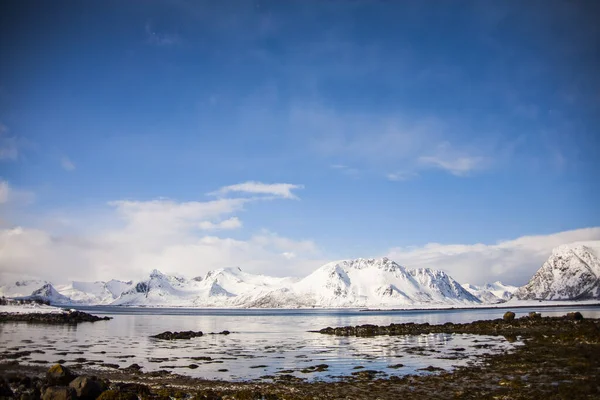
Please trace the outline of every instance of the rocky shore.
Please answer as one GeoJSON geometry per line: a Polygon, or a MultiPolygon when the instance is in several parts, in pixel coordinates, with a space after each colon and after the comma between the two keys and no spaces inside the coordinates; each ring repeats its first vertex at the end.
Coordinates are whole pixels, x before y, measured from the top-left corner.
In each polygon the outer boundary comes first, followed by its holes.
{"type": "MultiPolygon", "coordinates": [[[[55,365],[51,369],[22,365],[17,362],[0,364],[0,396],[25,400],[99,399],[103,400],[122,399],[316,399],[446,399],[450,398],[469,399],[583,399],[600,398],[600,319],[582,319],[575,314],[558,318],[547,318],[537,315],[514,319],[509,316],[505,319],[476,322],[472,324],[452,324],[458,331],[452,333],[474,332],[504,334],[510,326],[513,334],[517,333],[525,343],[509,352],[483,356],[479,363],[449,371],[436,372],[432,367],[425,375],[416,375],[383,377],[377,371],[361,370],[350,376],[334,382],[309,382],[283,375],[271,382],[237,382],[215,381],[186,377],[164,372],[144,373],[135,368],[104,371],[79,369],[73,370],[55,365]]],[[[449,325],[437,325],[407,324],[410,328],[394,328],[393,333],[405,329],[410,332],[434,332],[438,329],[448,329],[449,325]]],[[[376,327],[368,330],[380,332],[376,327]]]]}
{"type": "Polygon", "coordinates": [[[331,335],[342,336],[353,336],[366,337],[382,335],[414,335],[438,333],[459,334],[501,335],[510,336],[531,336],[548,333],[557,334],[568,334],[574,332],[588,331],[592,334],[600,332],[600,320],[592,319],[583,319],[582,315],[578,312],[559,317],[543,317],[538,313],[531,313],[515,320],[513,312],[506,312],[502,319],[477,321],[470,323],[456,324],[448,322],[442,325],[432,325],[428,323],[418,324],[413,323],[393,324],[382,326],[366,324],[365,325],[340,327],[334,328],[328,327],[315,332],[331,335]]]}
{"type": "Polygon", "coordinates": [[[5,322],[22,322],[48,324],[75,324],[83,322],[95,322],[99,321],[110,320],[110,317],[100,317],[79,311],[66,311],[62,313],[10,313],[4,312],[0,313],[0,323],[5,322]]]}

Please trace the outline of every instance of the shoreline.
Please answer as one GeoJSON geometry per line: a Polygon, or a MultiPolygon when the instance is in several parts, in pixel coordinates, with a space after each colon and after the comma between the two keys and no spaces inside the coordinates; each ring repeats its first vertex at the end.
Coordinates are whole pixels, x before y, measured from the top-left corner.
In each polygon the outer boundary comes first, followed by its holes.
{"type": "MultiPolygon", "coordinates": [[[[507,352],[480,356],[476,364],[456,368],[450,371],[441,371],[419,375],[392,376],[381,378],[376,371],[365,370],[332,382],[314,381],[310,382],[283,375],[275,378],[274,382],[210,380],[188,377],[170,373],[149,372],[144,373],[131,367],[109,371],[74,366],[73,371],[80,375],[93,375],[107,382],[111,397],[106,396],[100,400],[141,398],[166,400],[170,399],[209,399],[213,400],[238,399],[283,399],[294,400],[317,399],[391,399],[404,398],[419,399],[440,398],[551,398],[580,399],[598,397],[600,393],[600,326],[600,319],[581,319],[577,316],[567,317],[543,317],[532,316],[511,320],[490,320],[483,323],[521,326],[528,331],[521,332],[523,344],[507,352]],[[553,321],[563,325],[554,327],[553,321]]],[[[21,383],[34,377],[43,379],[48,367],[22,365],[17,361],[0,364],[0,382],[12,382],[11,390],[18,391],[21,383]]],[[[433,329],[449,326],[418,324],[433,329]]],[[[459,324],[455,324],[453,330],[460,334],[459,324]]],[[[43,380],[39,387],[45,390],[45,386],[43,380]]],[[[463,325],[476,326],[477,322],[463,325]]],[[[410,323],[397,325],[416,326],[410,323]]]]}

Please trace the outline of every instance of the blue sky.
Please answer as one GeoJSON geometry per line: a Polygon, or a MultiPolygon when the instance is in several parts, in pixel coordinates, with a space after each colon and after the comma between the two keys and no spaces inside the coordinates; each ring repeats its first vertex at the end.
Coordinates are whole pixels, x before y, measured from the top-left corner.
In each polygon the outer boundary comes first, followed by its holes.
{"type": "Polygon", "coordinates": [[[466,246],[465,257],[454,270],[438,258],[431,267],[446,268],[463,280],[511,279],[521,284],[549,253],[552,235],[567,231],[555,241],[599,239],[598,172],[600,168],[600,29],[596,24],[600,9],[596,2],[454,2],[450,3],[363,1],[264,1],[24,2],[3,3],[0,15],[0,197],[6,271],[48,276],[54,261],[61,266],[66,258],[78,260],[63,271],[70,278],[104,278],[112,271],[135,277],[155,267],[190,274],[233,263],[247,265],[252,272],[302,275],[329,259],[392,254],[401,263],[425,265],[427,257],[416,260],[409,255],[432,244],[466,246]],[[495,270],[488,258],[469,263],[473,244],[492,245],[533,235],[546,245],[511,264],[512,255],[494,256],[495,270]],[[225,208],[208,214],[195,208],[223,199],[225,208]],[[46,260],[7,253],[18,247],[23,253],[48,254],[46,260]],[[100,261],[106,249],[124,256],[100,261]],[[218,189],[253,181],[242,190],[218,189]],[[139,223],[142,216],[165,223],[139,223]],[[231,199],[245,199],[242,205],[230,206],[231,199]],[[15,229],[20,229],[18,246],[13,242],[15,229]],[[182,254],[173,249],[193,246],[182,254]],[[107,243],[119,243],[115,252],[107,243]],[[161,228],[167,233],[148,233],[161,228]]]}

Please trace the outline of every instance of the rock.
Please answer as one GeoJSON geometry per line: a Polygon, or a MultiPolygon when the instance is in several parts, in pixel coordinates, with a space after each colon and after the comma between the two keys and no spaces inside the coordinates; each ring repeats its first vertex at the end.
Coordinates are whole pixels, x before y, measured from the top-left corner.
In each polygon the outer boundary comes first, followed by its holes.
{"type": "Polygon", "coordinates": [[[127,367],[122,369],[124,370],[132,372],[137,372],[141,370],[142,368],[141,366],[136,363],[134,363],[127,367]]]}
{"type": "Polygon", "coordinates": [[[59,364],[56,364],[50,368],[46,373],[46,377],[51,385],[65,385],[69,384],[72,380],[76,378],[76,374],[74,374],[71,370],[64,366],[59,364]]]}
{"type": "Polygon", "coordinates": [[[503,316],[504,321],[510,322],[514,320],[515,318],[515,313],[511,311],[507,311],[503,316]]]}
{"type": "Polygon", "coordinates": [[[107,389],[106,385],[101,381],[94,377],[85,376],[81,376],[76,378],[70,382],[69,387],[74,389],[79,399],[89,400],[93,400],[97,398],[103,391],[107,389]]]}
{"type": "Polygon", "coordinates": [[[528,315],[530,319],[541,319],[541,313],[534,312],[530,312],[528,315]]]}
{"type": "Polygon", "coordinates": [[[583,315],[579,312],[570,312],[566,314],[566,318],[572,320],[578,320],[576,321],[582,320],[584,319],[583,315]]]}
{"type": "Polygon", "coordinates": [[[76,396],[75,392],[72,388],[64,386],[51,386],[46,389],[43,394],[42,400],[75,400],[76,396]]]}
{"type": "Polygon", "coordinates": [[[200,331],[196,332],[192,331],[188,331],[176,332],[167,331],[150,337],[165,340],[191,339],[191,338],[203,336],[203,333],[200,331]]]}
{"type": "Polygon", "coordinates": [[[30,323],[55,324],[75,324],[83,322],[92,322],[110,320],[112,317],[100,317],[79,311],[67,311],[69,312],[57,313],[20,313],[22,314],[8,313],[4,312],[0,314],[0,322],[17,321],[22,321],[30,323]]]}

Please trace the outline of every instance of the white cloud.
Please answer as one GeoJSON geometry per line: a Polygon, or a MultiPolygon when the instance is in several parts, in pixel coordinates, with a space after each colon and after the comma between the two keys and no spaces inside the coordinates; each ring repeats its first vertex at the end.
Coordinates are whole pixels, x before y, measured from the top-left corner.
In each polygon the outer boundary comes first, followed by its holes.
{"type": "Polygon", "coordinates": [[[550,255],[553,248],[563,244],[579,241],[594,240],[600,240],[600,227],[595,227],[561,232],[548,235],[525,236],[512,240],[501,241],[495,244],[474,244],[470,245],[460,244],[446,244],[431,243],[422,247],[394,248],[388,251],[388,256],[401,264],[411,268],[426,267],[445,270],[453,277],[462,283],[466,282],[478,284],[500,280],[506,283],[520,285],[525,284],[528,280],[550,255]]]}
{"type": "MultiPolygon", "coordinates": [[[[34,276],[51,280],[91,280],[116,278],[125,279],[139,279],[146,276],[153,268],[189,276],[201,275],[215,268],[238,266],[249,272],[283,275],[303,275],[320,265],[319,251],[314,243],[308,240],[297,241],[263,230],[245,239],[238,239],[205,235],[205,231],[230,230],[239,228],[243,225],[235,214],[241,212],[248,203],[272,199],[272,197],[254,197],[250,198],[225,198],[202,202],[198,201],[180,202],[168,199],[145,201],[122,200],[110,202],[107,209],[99,213],[68,213],[67,226],[36,228],[19,227],[0,230],[0,275],[34,276]],[[295,254],[294,258],[286,258],[283,253],[295,254]]],[[[62,220],[59,215],[53,214],[52,219],[55,223],[62,220]]],[[[2,184],[0,189],[4,194],[9,186],[2,184]]]]}
{"type": "Polygon", "coordinates": [[[291,191],[297,189],[302,189],[303,185],[283,183],[268,184],[254,181],[250,181],[242,183],[223,187],[216,191],[208,194],[211,195],[218,195],[222,196],[234,192],[240,193],[259,194],[270,195],[282,198],[291,199],[297,199],[297,196],[291,191]]]}
{"type": "Polygon", "coordinates": [[[203,230],[224,230],[237,229],[242,227],[242,222],[236,217],[232,217],[230,218],[216,223],[209,221],[203,221],[199,223],[199,228],[203,230]]]}
{"type": "Polygon", "coordinates": [[[0,179],[0,205],[7,205],[16,206],[29,204],[33,201],[34,197],[33,193],[25,190],[16,189],[11,186],[7,181],[0,179]]]}
{"type": "Polygon", "coordinates": [[[75,165],[68,157],[64,156],[65,157],[62,157],[60,161],[61,165],[62,168],[67,171],[71,171],[75,170],[76,166],[75,165]]]}

